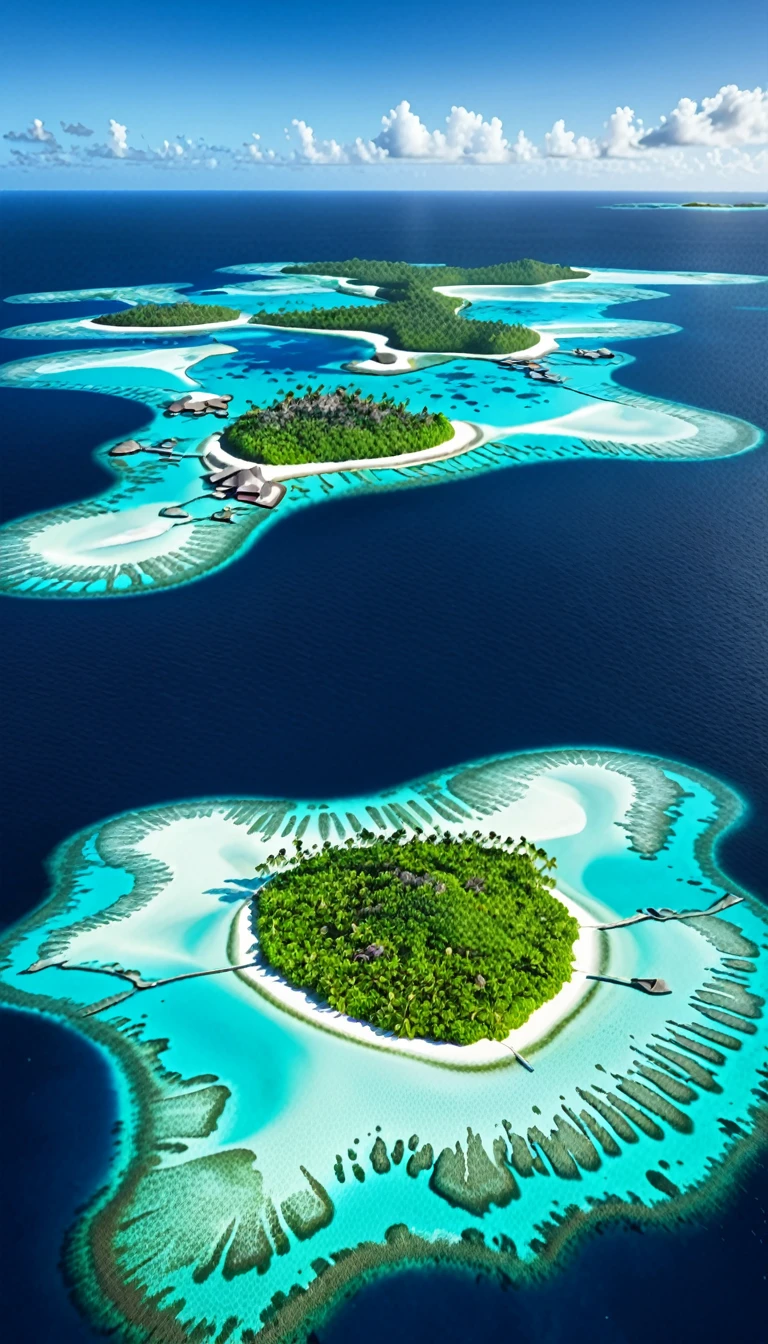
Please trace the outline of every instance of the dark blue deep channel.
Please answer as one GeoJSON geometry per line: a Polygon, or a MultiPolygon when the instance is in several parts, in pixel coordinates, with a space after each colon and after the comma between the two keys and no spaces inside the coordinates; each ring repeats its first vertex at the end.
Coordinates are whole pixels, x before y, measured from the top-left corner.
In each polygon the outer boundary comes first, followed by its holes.
{"type": "MultiPolygon", "coordinates": [[[[560,462],[503,471],[434,488],[341,500],[289,517],[238,562],[201,583],[137,599],[70,601],[5,599],[0,667],[0,733],[4,754],[2,922],[11,923],[44,898],[46,855],[72,832],[115,812],[201,795],[347,796],[492,753],[570,744],[616,747],[690,761],[735,786],[750,806],[745,822],[722,845],[721,864],[735,878],[768,900],[768,550],[768,447],[709,463],[560,462]]],[[[768,272],[768,212],[608,211],[609,197],[576,194],[186,193],[4,194],[2,293],[171,281],[215,286],[214,268],[244,261],[365,256],[479,265],[517,256],[621,268],[768,272]]],[[[581,1246],[557,1276],[535,1289],[508,1292],[436,1271],[402,1274],[361,1291],[321,1333],[322,1344],[513,1339],[519,1344],[633,1344],[660,1336],[680,1342],[763,1335],[766,1307],[768,1169],[763,1161],[741,1175],[728,1203],[706,1222],[667,1233],[610,1229],[581,1246]]],[[[82,1344],[96,1337],[70,1306],[56,1267],[61,1239],[77,1207],[105,1177],[115,1110],[106,1065],[84,1041],[44,1020],[5,1012],[1,1020],[4,1239],[0,1252],[3,1338],[15,1344],[82,1344]]],[[[639,391],[737,415],[768,429],[768,286],[675,288],[668,299],[642,303],[631,315],[680,324],[682,334],[630,345],[636,361],[621,377],[639,391]]],[[[0,392],[3,510],[6,518],[96,493],[108,482],[90,455],[99,442],[140,429],[142,411],[115,398],[3,388],[0,392]]],[[[75,314],[75,308],[4,307],[1,325],[75,314]]],[[[1,341],[0,360],[27,357],[41,346],[1,341]]]]}

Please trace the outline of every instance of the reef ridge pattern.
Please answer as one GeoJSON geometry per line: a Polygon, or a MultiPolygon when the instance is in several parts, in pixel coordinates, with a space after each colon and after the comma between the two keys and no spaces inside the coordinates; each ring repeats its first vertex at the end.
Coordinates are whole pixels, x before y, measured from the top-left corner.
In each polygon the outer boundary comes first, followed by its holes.
{"type": "Polygon", "coordinates": [[[262,1342],[305,1338],[350,1285],[404,1263],[451,1262],[510,1284],[547,1272],[573,1238],[604,1220],[673,1223],[709,1207],[766,1133],[766,921],[762,905],[726,881],[712,857],[716,839],[740,817],[741,801],[725,786],[687,765],[617,751],[568,749],[496,758],[462,766],[368,797],[329,800],[209,799],[123,814],[72,837],[54,856],[50,899],[8,933],[0,951],[0,1002],[49,1015],[96,1042],[112,1062],[120,1109],[111,1175],[69,1233],[64,1264],[74,1295],[97,1326],[127,1340],[262,1342]],[[306,848],[343,842],[364,832],[526,837],[556,859],[557,892],[575,908],[599,951],[595,962],[573,966],[574,995],[527,1041],[524,1060],[511,1048],[478,1063],[403,1053],[395,1040],[355,1040],[341,1020],[301,995],[294,1001],[260,963],[249,914],[278,854],[298,836],[306,848]],[[670,992],[659,997],[637,988],[645,978],[665,980],[670,992]]]}

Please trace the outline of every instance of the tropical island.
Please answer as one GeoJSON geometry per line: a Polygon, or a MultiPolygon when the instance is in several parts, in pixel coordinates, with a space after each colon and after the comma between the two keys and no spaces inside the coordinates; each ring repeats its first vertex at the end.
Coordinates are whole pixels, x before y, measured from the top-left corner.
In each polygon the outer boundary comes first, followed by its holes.
{"type": "Polygon", "coordinates": [[[93,318],[92,322],[98,325],[121,327],[179,327],[234,322],[240,318],[240,311],[220,305],[204,305],[183,301],[172,304],[162,304],[152,303],[137,305],[113,314],[106,314],[93,318]]]}
{"type": "MultiPolygon", "coordinates": [[[[438,287],[465,285],[536,285],[587,278],[587,272],[529,259],[478,268],[442,266],[415,266],[405,262],[365,261],[357,258],[337,263],[318,262],[283,266],[283,274],[330,276],[370,290],[369,296],[385,302],[374,302],[364,316],[365,329],[386,337],[396,349],[420,352],[502,355],[524,350],[536,344],[539,336],[527,326],[496,321],[468,321],[457,313],[457,298],[439,292],[438,287]]],[[[336,331],[360,330],[361,307],[340,307],[256,313],[249,320],[255,324],[336,331]]]]}
{"type": "Polygon", "coordinates": [[[766,202],[744,202],[730,203],[714,202],[692,201],[683,203],[683,208],[729,209],[741,209],[768,208],[766,202]]]}
{"type": "Polygon", "coordinates": [[[482,1039],[503,1040],[539,1007],[554,997],[571,977],[573,945],[579,934],[579,923],[552,892],[554,859],[529,843],[444,836],[404,840],[404,831],[377,838],[364,830],[356,843],[303,856],[301,841],[295,841],[296,860],[289,868],[268,878],[254,902],[261,955],[292,986],[311,992],[337,1011],[401,1037],[470,1045],[482,1039]]]}
{"type": "Polygon", "coordinates": [[[298,387],[299,396],[292,392],[265,408],[254,407],[232,423],[221,438],[222,446],[238,458],[273,466],[297,465],[306,463],[359,461],[419,452],[435,447],[454,438],[453,425],[443,414],[423,410],[415,414],[389,396],[377,401],[370,395],[363,397],[360,390],[347,390],[343,386],[326,393],[322,384],[313,389],[298,387]]]}

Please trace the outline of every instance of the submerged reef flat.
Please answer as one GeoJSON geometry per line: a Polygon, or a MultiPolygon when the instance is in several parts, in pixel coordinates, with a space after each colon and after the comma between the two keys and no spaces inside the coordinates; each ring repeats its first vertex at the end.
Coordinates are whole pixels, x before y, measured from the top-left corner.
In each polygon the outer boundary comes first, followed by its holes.
{"type": "Polygon", "coordinates": [[[135,595],[190,582],[238,558],[279,514],[321,503],[327,496],[429,484],[521,464],[589,457],[695,460],[744,452],[762,441],[760,431],[743,420],[631,392],[616,380],[632,357],[610,350],[611,340],[642,339],[674,331],[673,326],[611,316],[613,307],[663,296],[670,285],[755,284],[765,277],[705,273],[583,270],[558,279],[561,268],[527,272],[514,265],[477,272],[420,267],[427,279],[372,273],[371,284],[279,264],[226,268],[220,290],[187,293],[184,284],[18,295],[13,303],[87,301],[98,318],[107,299],[128,304],[118,321],[140,311],[208,314],[212,306],[240,313],[232,323],[200,323],[166,328],[117,325],[80,317],[14,327],[3,333],[14,338],[66,342],[66,348],[0,366],[0,385],[98,392],[127,398],[148,410],[147,433],[127,445],[106,441],[96,451],[113,482],[99,497],[8,522],[0,531],[0,591],[21,596],[76,597],[135,595]],[[340,457],[328,434],[327,456],[321,434],[287,454],[246,441],[242,430],[278,406],[314,406],[330,394],[352,404],[393,403],[401,423],[391,453],[381,434],[370,457],[355,449],[340,457]],[[537,341],[507,355],[393,348],[375,315],[391,309],[407,319],[415,283],[419,300],[432,293],[462,330],[526,329],[537,341]],[[310,326],[319,312],[325,315],[323,331],[310,326]],[[341,310],[350,329],[332,326],[341,310]],[[388,397],[379,395],[383,375],[388,397]]]}
{"type": "Polygon", "coordinates": [[[150,1336],[183,1344],[209,1337],[251,1344],[305,1337],[357,1281],[407,1263],[449,1263],[509,1284],[550,1272],[573,1239],[603,1221],[675,1225],[724,1199],[735,1165],[748,1161],[767,1134],[765,909],[718,872],[714,841],[742,810],[737,795],[696,769],[655,758],[586,748],[523,754],[468,764],[371,796],[329,800],[217,799],[140,810],[91,827],[62,846],[53,860],[51,898],[7,935],[1,950],[0,1001],[49,1015],[92,1039],[112,1059],[120,1109],[119,1147],[108,1183],[80,1214],[66,1241],[65,1268],[74,1297],[96,1326],[135,1342],[150,1336]],[[577,943],[571,979],[581,990],[519,1050],[493,1041],[498,1055],[469,1067],[352,1038],[335,1016],[307,998],[301,1011],[274,991],[278,975],[262,963],[249,918],[265,881],[281,870],[294,838],[308,856],[377,836],[404,847],[432,834],[481,845],[525,842],[556,862],[557,889],[600,949],[597,964],[584,965],[577,943]],[[642,992],[664,980],[667,994],[642,992]]]}

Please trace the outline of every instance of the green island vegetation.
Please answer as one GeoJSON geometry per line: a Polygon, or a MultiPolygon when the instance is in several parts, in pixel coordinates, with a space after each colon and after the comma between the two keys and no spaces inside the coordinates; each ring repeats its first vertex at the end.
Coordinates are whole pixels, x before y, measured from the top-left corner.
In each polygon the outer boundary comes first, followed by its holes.
{"type": "MultiPolygon", "coordinates": [[[[288,865],[264,882],[255,899],[262,956],[292,985],[311,992],[338,1011],[403,1037],[423,1037],[465,1046],[486,1037],[500,1041],[559,991],[572,974],[572,949],[579,932],[578,922],[552,892],[554,859],[528,842],[446,835],[408,840],[402,830],[378,837],[364,830],[357,839],[333,848],[327,840],[319,852],[303,855],[301,841],[294,841],[295,859],[277,858],[288,865]]],[[[257,871],[269,872],[274,858],[257,871]]]]}
{"type": "Polygon", "coordinates": [[[140,327],[188,326],[233,321],[240,316],[240,311],[220,305],[204,305],[183,301],[173,304],[162,304],[150,303],[129,308],[116,313],[102,315],[92,319],[96,324],[125,327],[140,327]]]}
{"type": "Polygon", "coordinates": [[[587,273],[529,259],[478,268],[414,266],[404,262],[369,261],[356,259],[335,263],[319,262],[284,266],[283,273],[321,275],[347,278],[356,284],[375,285],[382,303],[371,303],[370,309],[339,307],[287,312],[258,312],[249,319],[252,323],[329,330],[367,330],[386,336],[394,348],[416,352],[446,352],[501,355],[524,350],[537,342],[537,334],[526,326],[498,321],[469,321],[457,314],[457,298],[437,293],[434,286],[473,285],[534,285],[555,281],[585,278],[587,273]]]}
{"type": "Polygon", "coordinates": [[[692,201],[683,203],[684,208],[730,209],[741,209],[766,208],[766,202],[754,202],[750,201],[730,203],[722,203],[698,201],[692,201]]]}
{"type": "Polygon", "coordinates": [[[425,409],[415,414],[389,396],[376,402],[371,394],[363,398],[360,389],[348,390],[342,387],[327,393],[321,384],[313,389],[298,387],[299,396],[292,392],[265,408],[254,407],[235,420],[222,437],[223,445],[239,457],[271,465],[292,465],[316,462],[338,462],[393,456],[432,448],[452,438],[454,433],[451,423],[442,413],[433,413],[425,409]]]}

